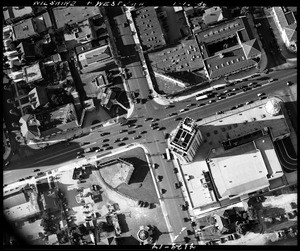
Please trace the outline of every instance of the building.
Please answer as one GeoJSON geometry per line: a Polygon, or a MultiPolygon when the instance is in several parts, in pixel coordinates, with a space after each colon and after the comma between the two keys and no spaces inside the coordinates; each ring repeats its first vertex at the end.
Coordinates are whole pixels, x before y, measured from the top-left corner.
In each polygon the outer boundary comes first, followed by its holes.
{"type": "Polygon", "coordinates": [[[212,7],[205,10],[202,18],[204,23],[207,25],[214,25],[219,22],[227,20],[229,16],[228,15],[228,11],[227,13],[226,9],[222,8],[218,6],[216,7],[212,7]]]}
{"type": "Polygon", "coordinates": [[[168,145],[170,149],[183,163],[187,163],[193,160],[194,157],[199,147],[202,142],[202,135],[195,122],[193,119],[187,117],[187,118],[180,122],[175,131],[170,137],[170,139],[168,143],[168,145]]]}
{"type": "Polygon", "coordinates": [[[26,82],[29,83],[37,81],[41,81],[45,78],[43,78],[41,69],[40,64],[38,61],[37,63],[36,63],[32,65],[23,67],[22,72],[23,70],[23,75],[26,82]]]}
{"type": "Polygon", "coordinates": [[[149,51],[157,49],[162,48],[166,45],[166,36],[162,28],[156,12],[155,8],[151,6],[145,7],[138,8],[131,12],[136,28],[138,35],[140,39],[143,50],[149,51]]]}
{"type": "Polygon", "coordinates": [[[24,184],[10,190],[4,190],[3,197],[3,204],[4,214],[7,219],[12,222],[16,221],[25,220],[36,215],[40,214],[40,209],[38,205],[37,198],[37,193],[33,187],[28,184],[24,184]]]}
{"type": "Polygon", "coordinates": [[[98,94],[97,98],[100,99],[100,105],[110,110],[113,104],[113,100],[115,99],[116,95],[116,94],[112,89],[108,88],[103,88],[102,91],[98,94]]]}
{"type": "Polygon", "coordinates": [[[98,38],[107,36],[107,31],[105,23],[103,18],[101,15],[97,15],[92,18],[87,19],[77,23],[73,29],[71,34],[64,33],[64,36],[66,44],[68,49],[72,49],[76,46],[85,45],[93,40],[98,39],[98,38]]]}
{"type": "Polygon", "coordinates": [[[254,37],[250,27],[245,17],[241,17],[220,24],[207,29],[196,32],[195,36],[200,48],[201,53],[204,64],[204,68],[207,76],[210,80],[236,73],[242,70],[246,70],[257,66],[261,56],[261,50],[256,39],[254,37]]]}
{"type": "Polygon", "coordinates": [[[26,19],[21,21],[17,23],[12,26],[13,30],[13,40],[19,40],[26,39],[31,37],[38,36],[42,33],[47,31],[48,29],[52,27],[52,23],[48,12],[45,13],[37,17],[26,19]]]}
{"type": "Polygon", "coordinates": [[[26,42],[27,41],[22,41],[16,48],[16,49],[19,53],[19,57],[21,61],[24,60],[28,61],[35,60],[36,58],[35,56],[34,43],[26,42]]]}
{"type": "Polygon", "coordinates": [[[100,168],[100,172],[104,172],[106,173],[105,178],[106,183],[115,188],[121,184],[124,183],[128,185],[132,174],[134,170],[134,166],[130,163],[122,159],[118,158],[118,159],[106,161],[107,162],[99,163],[98,166],[99,170],[100,168]],[[111,170],[107,173],[106,171],[107,169],[111,170]]]}
{"type": "Polygon", "coordinates": [[[297,50],[297,22],[293,12],[291,11],[285,11],[280,7],[273,7],[272,9],[273,15],[276,25],[285,44],[291,51],[296,52],[297,50]]]}
{"type": "Polygon", "coordinates": [[[61,135],[63,138],[63,134],[68,131],[78,127],[78,122],[76,112],[73,104],[70,103],[54,109],[49,111],[50,110],[45,110],[37,114],[27,114],[22,117],[19,121],[21,125],[21,134],[27,141],[28,144],[30,141],[43,140],[48,141],[52,136],[61,135]]]}
{"type": "Polygon", "coordinates": [[[103,45],[105,46],[98,47],[94,49],[78,54],[78,61],[81,69],[81,73],[87,73],[106,68],[106,67],[115,63],[111,50],[109,45],[103,45]]]}
{"type": "Polygon", "coordinates": [[[3,15],[4,21],[12,20],[12,21],[16,19],[16,18],[20,18],[35,14],[33,12],[33,11],[32,7],[26,6],[20,6],[16,7],[10,6],[6,6],[4,7],[3,8],[3,15]]]}
{"type": "Polygon", "coordinates": [[[73,25],[71,24],[79,23],[85,20],[93,17],[99,15],[101,15],[99,7],[75,6],[77,7],[56,7],[52,9],[53,14],[55,19],[55,24],[57,29],[63,28],[66,24],[73,25]]]}

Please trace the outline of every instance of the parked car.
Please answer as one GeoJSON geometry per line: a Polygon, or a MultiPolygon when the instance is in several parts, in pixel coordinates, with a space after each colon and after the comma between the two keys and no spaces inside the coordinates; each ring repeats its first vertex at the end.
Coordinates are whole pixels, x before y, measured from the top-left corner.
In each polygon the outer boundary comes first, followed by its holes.
{"type": "Polygon", "coordinates": [[[293,84],[291,81],[289,81],[285,84],[287,84],[287,86],[289,86],[293,84]]]}
{"type": "Polygon", "coordinates": [[[213,100],[210,100],[208,103],[210,104],[217,101],[213,100]]]}
{"type": "Polygon", "coordinates": [[[128,139],[127,137],[123,137],[122,139],[121,137],[121,141],[129,140],[128,139]]]}
{"type": "Polygon", "coordinates": [[[109,144],[103,144],[102,147],[104,148],[109,146],[109,144]]]}
{"type": "Polygon", "coordinates": [[[35,169],[32,171],[37,172],[41,171],[39,170],[41,169],[35,169]]]}
{"type": "Polygon", "coordinates": [[[103,143],[106,142],[110,141],[109,140],[109,138],[105,138],[107,139],[103,139],[103,143]]]}
{"type": "Polygon", "coordinates": [[[192,104],[188,104],[187,107],[190,107],[198,105],[195,103],[190,103],[192,104]]]}
{"type": "Polygon", "coordinates": [[[125,129],[122,130],[120,130],[119,133],[123,133],[129,131],[125,129]]]}
{"type": "Polygon", "coordinates": [[[200,104],[198,104],[198,107],[201,107],[207,105],[203,103],[200,104]]]}
{"type": "Polygon", "coordinates": [[[135,137],[134,135],[133,140],[140,139],[142,137],[139,135],[136,136],[135,137]]]}
{"type": "Polygon", "coordinates": [[[98,191],[102,188],[101,187],[100,185],[93,184],[92,186],[92,190],[97,191],[98,191]]]}
{"type": "Polygon", "coordinates": [[[223,114],[225,112],[221,111],[218,111],[217,110],[216,115],[223,114]]]}
{"type": "Polygon", "coordinates": [[[183,119],[181,117],[177,117],[173,120],[178,121],[183,119]]]}
{"type": "Polygon", "coordinates": [[[197,120],[196,118],[196,122],[198,122],[202,120],[202,118],[198,118],[197,120]]]}
{"type": "Polygon", "coordinates": [[[176,168],[173,169],[174,173],[178,173],[178,169],[176,168]]]}
{"type": "Polygon", "coordinates": [[[4,164],[4,166],[8,166],[10,163],[10,161],[6,161],[4,164]]]}
{"type": "Polygon", "coordinates": [[[155,122],[160,120],[158,118],[154,118],[150,121],[155,122]]]}
{"type": "Polygon", "coordinates": [[[95,151],[95,152],[99,152],[104,151],[104,150],[100,148],[95,151]]]}
{"type": "Polygon", "coordinates": [[[252,101],[248,101],[244,104],[248,105],[254,102],[252,101]]]}
{"type": "Polygon", "coordinates": [[[77,155],[76,158],[78,159],[79,158],[83,158],[85,156],[83,155],[77,155]]]}
{"type": "Polygon", "coordinates": [[[181,113],[189,110],[190,109],[185,108],[184,109],[180,109],[179,112],[181,113]]]}
{"type": "Polygon", "coordinates": [[[119,148],[121,146],[123,146],[127,144],[124,142],[122,142],[118,144],[119,148]]]}
{"type": "Polygon", "coordinates": [[[141,131],[140,134],[144,134],[148,132],[146,131],[141,131]]]}
{"type": "Polygon", "coordinates": [[[108,147],[104,150],[110,150],[114,148],[111,146],[108,147]]]}
{"type": "Polygon", "coordinates": [[[181,187],[182,183],[180,182],[174,184],[176,189],[179,189],[181,187]]]}
{"type": "Polygon", "coordinates": [[[170,117],[173,116],[177,115],[177,113],[173,112],[175,113],[170,113],[169,115],[170,117]]]}
{"type": "Polygon", "coordinates": [[[167,133],[165,135],[165,139],[168,139],[170,135],[171,134],[167,133]]]}
{"type": "Polygon", "coordinates": [[[258,93],[257,96],[259,97],[264,95],[264,93],[258,93]]]}
{"type": "Polygon", "coordinates": [[[132,130],[134,131],[129,131],[128,134],[133,134],[137,131],[132,130]]]}
{"type": "Polygon", "coordinates": [[[132,124],[130,124],[129,123],[128,128],[134,127],[136,125],[132,124]]]}
{"type": "Polygon", "coordinates": [[[148,121],[153,119],[149,117],[144,119],[146,120],[144,121],[148,121]]]}

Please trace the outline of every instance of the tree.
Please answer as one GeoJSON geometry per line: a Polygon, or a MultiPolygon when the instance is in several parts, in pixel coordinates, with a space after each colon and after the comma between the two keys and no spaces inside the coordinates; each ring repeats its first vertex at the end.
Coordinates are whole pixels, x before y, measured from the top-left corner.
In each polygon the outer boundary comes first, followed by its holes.
{"type": "Polygon", "coordinates": [[[57,232],[58,228],[57,229],[56,219],[51,216],[49,211],[44,211],[43,216],[42,214],[41,226],[43,227],[45,232],[49,235],[49,234],[53,234],[57,232]]]}
{"type": "Polygon", "coordinates": [[[236,232],[242,235],[245,235],[246,233],[246,225],[243,223],[241,223],[237,225],[235,231],[236,229],[236,232]]]}
{"type": "Polygon", "coordinates": [[[40,58],[44,58],[48,56],[50,56],[54,54],[56,50],[56,46],[55,46],[54,42],[50,41],[52,42],[46,44],[41,40],[37,42],[34,47],[35,54],[40,58]]]}
{"type": "Polygon", "coordinates": [[[249,216],[249,220],[257,220],[257,213],[254,207],[253,206],[249,206],[247,210],[248,216],[249,216]]]}
{"type": "Polygon", "coordinates": [[[63,28],[64,33],[69,35],[73,34],[73,29],[77,28],[79,27],[75,24],[65,24],[63,28]]]}

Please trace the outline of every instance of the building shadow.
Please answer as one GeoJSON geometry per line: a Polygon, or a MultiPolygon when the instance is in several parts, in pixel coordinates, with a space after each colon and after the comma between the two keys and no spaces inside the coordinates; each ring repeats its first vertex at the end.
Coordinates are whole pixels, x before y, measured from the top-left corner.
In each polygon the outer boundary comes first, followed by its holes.
{"type": "Polygon", "coordinates": [[[131,236],[124,237],[120,237],[115,239],[118,246],[119,245],[138,245],[141,243],[138,240],[131,235],[131,236]]]}
{"type": "Polygon", "coordinates": [[[119,221],[120,229],[121,227],[121,232],[124,233],[129,232],[129,228],[127,222],[126,223],[126,218],[125,214],[118,214],[117,216],[119,221]]]}

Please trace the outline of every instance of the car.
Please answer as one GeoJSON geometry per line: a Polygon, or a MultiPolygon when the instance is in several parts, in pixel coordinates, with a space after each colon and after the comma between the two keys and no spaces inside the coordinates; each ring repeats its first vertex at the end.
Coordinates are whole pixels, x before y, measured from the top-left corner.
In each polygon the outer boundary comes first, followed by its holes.
{"type": "Polygon", "coordinates": [[[146,118],[145,117],[145,121],[148,121],[152,119],[153,118],[148,118],[150,117],[146,118]]]}
{"type": "Polygon", "coordinates": [[[263,97],[259,97],[259,100],[262,100],[268,98],[265,96],[261,96],[263,97]]]}
{"type": "Polygon", "coordinates": [[[172,116],[176,116],[178,114],[176,113],[170,113],[169,116],[171,117],[172,116]]]}
{"type": "Polygon", "coordinates": [[[178,189],[183,185],[181,184],[183,183],[179,182],[174,184],[176,189],[178,189]]]}
{"type": "Polygon", "coordinates": [[[225,96],[222,96],[218,97],[218,100],[221,100],[227,98],[225,96]]]}
{"type": "Polygon", "coordinates": [[[217,110],[216,115],[223,114],[225,112],[221,111],[218,111],[217,110]]]}
{"type": "Polygon", "coordinates": [[[252,101],[248,101],[244,104],[247,105],[248,105],[254,102],[252,101]]]}
{"type": "Polygon", "coordinates": [[[232,106],[230,110],[232,110],[236,109],[236,106],[233,106],[233,108],[232,106]]]}
{"type": "Polygon", "coordinates": [[[24,179],[30,179],[34,176],[28,176],[24,179]]]}
{"type": "Polygon", "coordinates": [[[154,126],[156,127],[152,127],[152,130],[156,130],[160,127],[158,126],[154,126]]]}
{"type": "Polygon", "coordinates": [[[144,207],[149,207],[149,202],[144,202],[143,208],[144,207]]]}
{"type": "Polygon", "coordinates": [[[257,23],[255,26],[255,28],[257,28],[261,26],[261,23],[257,23]]]}
{"type": "Polygon", "coordinates": [[[248,87],[253,86],[255,84],[252,82],[251,81],[248,85],[248,87]]]}
{"type": "Polygon", "coordinates": [[[244,104],[239,104],[235,106],[238,108],[244,106],[242,105],[244,104]]]}
{"type": "Polygon", "coordinates": [[[179,110],[180,113],[190,110],[186,108],[183,109],[179,110]]]}
{"type": "Polygon", "coordinates": [[[84,142],[79,144],[81,145],[79,146],[82,146],[90,144],[90,142],[84,142]]]}
{"type": "Polygon", "coordinates": [[[121,141],[129,140],[128,139],[127,137],[123,137],[122,139],[121,137],[121,141]]]}
{"type": "Polygon", "coordinates": [[[129,131],[128,134],[133,134],[137,131],[132,130],[134,131],[129,131]]]}
{"type": "Polygon", "coordinates": [[[192,104],[188,104],[187,107],[190,107],[198,105],[195,103],[190,103],[192,104]]]}
{"type": "Polygon", "coordinates": [[[108,142],[110,140],[107,138],[105,139],[103,139],[103,143],[108,142]]]}
{"type": "Polygon", "coordinates": [[[235,88],[234,87],[231,91],[235,92],[236,91],[238,90],[235,88]]]}
{"type": "Polygon", "coordinates": [[[148,132],[146,131],[141,131],[140,134],[144,134],[148,132]]]}
{"type": "Polygon", "coordinates": [[[158,125],[158,123],[153,123],[149,125],[151,126],[149,127],[157,127],[158,125]]]}
{"type": "Polygon", "coordinates": [[[138,202],[138,206],[141,206],[142,207],[144,203],[143,201],[139,200],[138,202]]]}
{"type": "Polygon", "coordinates": [[[95,152],[99,152],[104,151],[104,150],[100,148],[95,151],[95,152]]]}
{"type": "Polygon", "coordinates": [[[288,86],[292,85],[292,83],[293,82],[289,81],[285,84],[288,86]]]}
{"type": "Polygon", "coordinates": [[[202,118],[198,118],[197,120],[196,118],[196,122],[198,122],[202,120],[202,118]]]}
{"type": "Polygon", "coordinates": [[[175,105],[169,105],[165,108],[167,109],[175,107],[175,105]]]}
{"type": "Polygon", "coordinates": [[[136,135],[138,136],[134,136],[133,139],[134,140],[139,139],[143,136],[140,135],[136,135]]]}
{"type": "Polygon", "coordinates": [[[77,155],[76,158],[78,159],[79,158],[83,158],[85,156],[81,154],[82,155],[77,155]]]}
{"type": "Polygon", "coordinates": [[[102,188],[101,187],[100,185],[93,184],[92,186],[92,190],[97,191],[98,191],[102,188]]]}
{"type": "Polygon", "coordinates": [[[123,146],[127,144],[124,142],[122,142],[118,144],[119,148],[121,146],[123,146]]]}
{"type": "Polygon", "coordinates": [[[41,171],[39,170],[41,169],[35,169],[32,171],[37,172],[41,171]]]}
{"type": "Polygon", "coordinates": [[[174,173],[178,173],[178,168],[175,168],[173,169],[174,173]]]}
{"type": "Polygon", "coordinates": [[[111,146],[108,147],[104,150],[110,150],[114,148],[111,146]]]}
{"type": "Polygon", "coordinates": [[[183,119],[181,117],[177,117],[173,120],[178,121],[183,119]]]}
{"type": "Polygon", "coordinates": [[[137,129],[138,128],[143,126],[141,125],[135,125],[134,128],[137,129]]]}
{"type": "Polygon", "coordinates": [[[276,80],[272,78],[271,77],[268,81],[270,84],[270,82],[274,82],[276,80]]]}
{"type": "Polygon", "coordinates": [[[159,131],[167,129],[164,127],[158,127],[160,128],[155,129],[159,131]]]}
{"type": "Polygon", "coordinates": [[[129,123],[128,128],[134,127],[136,125],[132,124],[130,124],[129,123]]]}
{"type": "Polygon", "coordinates": [[[158,118],[154,118],[150,121],[155,122],[160,120],[158,118]]]}
{"type": "Polygon", "coordinates": [[[264,93],[258,93],[257,96],[259,97],[264,95],[264,93]]]}
{"type": "Polygon", "coordinates": [[[217,101],[213,100],[210,100],[208,103],[210,104],[217,101]]]}
{"type": "Polygon", "coordinates": [[[246,92],[248,89],[247,88],[243,88],[243,92],[246,92]]]}
{"type": "Polygon", "coordinates": [[[104,132],[99,135],[104,136],[111,134],[110,133],[110,132],[104,132]]]}
{"type": "Polygon", "coordinates": [[[120,130],[119,133],[123,133],[129,131],[125,129],[122,130],[120,130]]]}
{"type": "Polygon", "coordinates": [[[100,147],[91,147],[91,151],[95,151],[100,149],[100,147]]]}
{"type": "Polygon", "coordinates": [[[103,144],[102,147],[104,148],[109,146],[109,144],[103,144]]]}
{"type": "Polygon", "coordinates": [[[4,164],[4,166],[8,166],[10,163],[10,161],[6,161],[4,164]]]}
{"type": "Polygon", "coordinates": [[[165,139],[168,139],[170,135],[171,134],[167,133],[165,135],[165,139]]]}
{"type": "Polygon", "coordinates": [[[229,92],[230,92],[230,90],[226,90],[222,92],[224,93],[222,94],[225,94],[229,92]]]}
{"type": "Polygon", "coordinates": [[[233,93],[227,93],[227,95],[228,97],[234,95],[233,93]]]}
{"type": "Polygon", "coordinates": [[[26,178],[22,178],[17,181],[24,181],[25,179],[26,178]]]}
{"type": "Polygon", "coordinates": [[[201,107],[207,105],[203,103],[200,104],[198,104],[198,107],[201,107]]]}
{"type": "Polygon", "coordinates": [[[113,142],[116,143],[122,141],[120,140],[122,139],[118,138],[113,142]]]}

